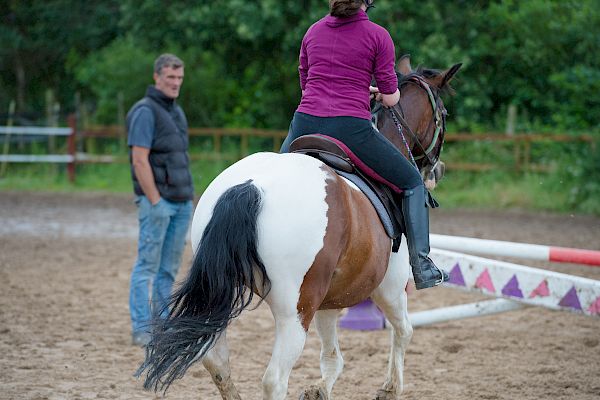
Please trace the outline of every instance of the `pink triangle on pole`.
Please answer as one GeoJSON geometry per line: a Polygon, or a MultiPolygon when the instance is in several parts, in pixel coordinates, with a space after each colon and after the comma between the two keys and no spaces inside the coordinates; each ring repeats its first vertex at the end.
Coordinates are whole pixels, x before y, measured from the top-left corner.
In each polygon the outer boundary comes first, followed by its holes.
{"type": "Polygon", "coordinates": [[[582,309],[577,293],[576,288],[573,286],[561,300],[559,303],[560,306],[565,307],[576,309],[581,311],[582,309]]]}
{"type": "Polygon", "coordinates": [[[591,315],[600,315],[600,295],[590,306],[588,309],[591,315]]]}
{"type": "Polygon", "coordinates": [[[475,283],[475,287],[477,288],[484,289],[491,293],[495,293],[497,291],[496,290],[491,279],[488,269],[486,268],[483,273],[480,274],[475,283]]]}
{"type": "Polygon", "coordinates": [[[544,279],[531,293],[528,298],[541,297],[546,297],[550,295],[550,293],[547,280],[544,279]]]}

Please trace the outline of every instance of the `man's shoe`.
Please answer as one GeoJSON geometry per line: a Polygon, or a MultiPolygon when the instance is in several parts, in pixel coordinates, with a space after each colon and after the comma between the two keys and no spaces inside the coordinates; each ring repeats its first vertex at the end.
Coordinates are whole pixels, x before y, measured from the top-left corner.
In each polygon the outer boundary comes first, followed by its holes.
{"type": "Polygon", "coordinates": [[[151,340],[151,336],[148,332],[142,331],[138,331],[140,332],[134,332],[132,335],[132,345],[140,347],[144,347],[148,345],[151,340]]]}

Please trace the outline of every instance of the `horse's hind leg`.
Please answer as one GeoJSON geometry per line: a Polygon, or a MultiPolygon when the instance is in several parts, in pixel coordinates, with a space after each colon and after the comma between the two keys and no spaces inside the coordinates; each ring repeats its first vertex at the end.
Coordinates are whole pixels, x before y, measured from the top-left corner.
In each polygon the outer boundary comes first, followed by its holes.
{"type": "Polygon", "coordinates": [[[341,373],[343,368],[343,360],[339,346],[337,335],[337,323],[340,310],[322,310],[315,313],[315,324],[321,341],[320,366],[322,376],[322,380],[316,385],[305,390],[300,399],[310,400],[315,399],[320,399],[324,400],[330,398],[332,389],[335,382],[341,373]]]}
{"type": "Polygon", "coordinates": [[[203,357],[202,362],[204,366],[209,372],[223,399],[226,400],[239,400],[241,399],[237,390],[231,378],[229,363],[229,351],[226,338],[226,332],[224,330],[217,340],[214,347],[203,357]]]}
{"type": "Polygon", "coordinates": [[[403,368],[405,351],[412,337],[413,329],[408,317],[407,304],[407,297],[405,289],[408,278],[408,260],[403,260],[402,248],[400,253],[392,254],[388,270],[384,279],[372,295],[373,300],[382,310],[392,326],[391,335],[391,346],[386,381],[377,393],[376,400],[395,400],[399,397],[403,389],[403,368]]]}
{"type": "Polygon", "coordinates": [[[271,307],[275,321],[275,340],[271,359],[262,380],[264,400],[282,400],[286,398],[287,393],[289,376],[293,367],[303,350],[306,338],[306,333],[299,319],[293,304],[286,312],[278,312],[271,307]]]}

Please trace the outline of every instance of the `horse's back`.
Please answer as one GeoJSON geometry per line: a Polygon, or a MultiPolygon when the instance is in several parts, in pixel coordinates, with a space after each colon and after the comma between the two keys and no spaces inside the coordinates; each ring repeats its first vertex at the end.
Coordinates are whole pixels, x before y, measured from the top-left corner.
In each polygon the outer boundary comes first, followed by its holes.
{"type": "Polygon", "coordinates": [[[212,215],[212,211],[219,197],[230,187],[251,180],[261,193],[261,210],[257,220],[258,234],[258,250],[272,282],[275,295],[281,286],[281,290],[290,289],[290,285],[299,287],[305,274],[322,246],[327,224],[326,181],[329,173],[327,168],[319,161],[310,157],[294,154],[256,153],[241,160],[226,169],[211,183],[203,194],[195,211],[191,232],[193,249],[197,248],[204,230],[212,215]],[[280,285],[276,282],[287,282],[287,285],[280,285]]]}
{"type": "Polygon", "coordinates": [[[277,219],[277,223],[283,231],[291,224],[294,219],[301,219],[299,213],[305,212],[310,213],[311,218],[316,218],[320,213],[322,219],[325,212],[325,181],[327,174],[321,162],[310,157],[294,154],[281,154],[264,152],[251,155],[235,163],[226,169],[214,179],[204,192],[197,205],[192,226],[192,241],[195,248],[210,217],[215,204],[219,198],[227,189],[250,180],[262,193],[262,202],[261,219],[277,219]],[[292,216],[289,210],[295,210],[292,216]]]}

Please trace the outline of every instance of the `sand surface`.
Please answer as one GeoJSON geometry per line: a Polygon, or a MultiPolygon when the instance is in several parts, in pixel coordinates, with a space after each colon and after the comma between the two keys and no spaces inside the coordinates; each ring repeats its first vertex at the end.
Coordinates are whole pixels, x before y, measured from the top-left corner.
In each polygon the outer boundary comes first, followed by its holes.
{"type": "MultiPolygon", "coordinates": [[[[141,383],[131,376],[143,358],[143,350],[130,345],[128,290],[130,272],[135,258],[137,226],[136,213],[131,196],[79,194],[73,195],[8,193],[3,191],[0,195],[0,399],[152,399],[161,397],[142,390],[141,383]]],[[[416,329],[406,357],[404,399],[581,399],[600,399],[600,319],[539,308],[529,308],[501,314],[446,323],[416,329]]],[[[600,219],[582,216],[483,211],[437,210],[431,216],[432,232],[437,233],[600,250],[600,219]]],[[[389,343],[388,330],[366,332],[340,330],[340,342],[345,360],[345,368],[333,391],[333,398],[347,400],[371,399],[383,381],[386,369],[389,343]]],[[[261,399],[260,380],[270,356],[273,337],[273,320],[266,305],[235,320],[228,332],[233,377],[243,399],[261,399]]],[[[291,375],[288,398],[297,399],[301,389],[319,379],[319,340],[312,326],[305,349],[291,375]]],[[[169,390],[167,399],[219,399],[217,392],[202,364],[197,364],[169,390]]],[[[484,297],[447,288],[438,288],[411,294],[409,310],[415,311],[475,301],[484,297]]],[[[600,280],[600,268],[519,260],[511,261],[600,280]]],[[[180,278],[185,272],[192,253],[188,247],[180,278]]]]}

